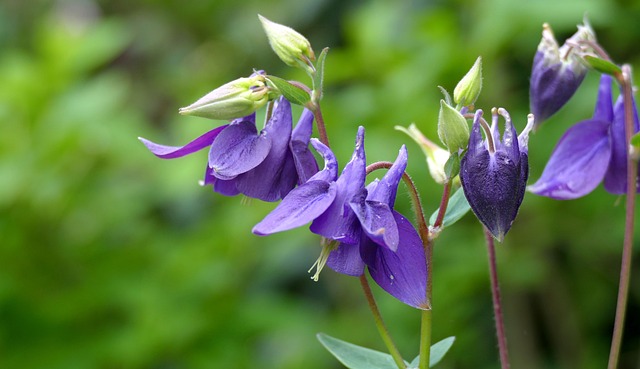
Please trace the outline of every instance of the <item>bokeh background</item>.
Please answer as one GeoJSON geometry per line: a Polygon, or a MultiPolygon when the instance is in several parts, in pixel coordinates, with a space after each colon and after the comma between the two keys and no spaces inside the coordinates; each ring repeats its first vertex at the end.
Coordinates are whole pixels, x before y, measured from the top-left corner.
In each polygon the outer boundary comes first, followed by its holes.
{"type": "MultiPolygon", "coordinates": [[[[383,350],[357,280],[325,270],[317,283],[306,272],[319,254],[318,239],[303,228],[261,239],[249,231],[275,205],[221,196],[199,185],[207,152],[165,162],[152,156],[136,138],[142,136],[166,144],[180,145],[220,123],[178,115],[176,111],[219,85],[259,68],[285,78],[306,81],[301,72],[285,67],[270,50],[256,14],[293,27],[308,37],[317,52],[328,45],[324,110],[332,145],[341,163],[349,159],[357,126],[366,124],[368,161],[393,160],[401,143],[408,143],[410,158],[409,172],[418,183],[428,213],[436,209],[441,190],[429,177],[421,150],[392,126],[415,123],[434,140],[441,85],[451,90],[480,54],[484,60],[484,89],[477,107],[507,107],[521,131],[528,111],[528,77],[543,22],[549,22],[561,40],[572,34],[586,12],[612,58],[640,67],[640,4],[635,1],[486,0],[473,1],[207,0],[178,1],[4,0],[0,3],[0,368],[134,368],[165,369],[196,368],[325,369],[342,367],[314,338],[318,331],[362,345],[383,350]]],[[[498,253],[509,345],[513,368],[603,368],[606,364],[614,314],[623,229],[624,202],[600,188],[582,200],[559,202],[527,194],[518,218],[498,253]]],[[[454,335],[458,338],[440,368],[498,368],[485,247],[481,230],[472,214],[441,235],[434,254],[434,340],[454,335]]],[[[591,116],[599,77],[591,73],[573,100],[530,139],[531,179],[538,178],[556,141],[571,124],[591,116]]],[[[380,306],[402,353],[409,360],[417,353],[419,313],[375,289],[380,306]]],[[[640,249],[637,243],[621,368],[640,368],[640,249]]],[[[402,187],[397,206],[409,215],[408,195],[402,187]]]]}

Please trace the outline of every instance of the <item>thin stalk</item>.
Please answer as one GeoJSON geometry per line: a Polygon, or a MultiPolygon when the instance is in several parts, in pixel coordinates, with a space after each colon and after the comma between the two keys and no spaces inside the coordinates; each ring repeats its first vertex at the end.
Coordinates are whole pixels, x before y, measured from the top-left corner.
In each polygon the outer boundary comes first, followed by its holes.
{"type": "Polygon", "coordinates": [[[500,294],[497,269],[494,240],[492,234],[484,227],[485,238],[487,243],[489,263],[492,296],[496,331],[498,342],[501,365],[501,369],[510,369],[506,337],[503,320],[500,294]]]}
{"type": "Polygon", "coordinates": [[[448,204],[450,196],[451,186],[451,179],[450,181],[445,182],[443,192],[437,217],[434,223],[433,227],[436,228],[440,227],[442,225],[448,204]]]}
{"type": "Polygon", "coordinates": [[[330,146],[328,137],[323,116],[321,111],[319,102],[317,102],[309,109],[313,112],[320,139],[320,141],[328,147],[330,146]]]}
{"type": "MultiPolygon", "coordinates": [[[[427,274],[426,295],[429,306],[421,312],[421,320],[420,339],[419,354],[420,358],[419,363],[419,369],[428,369],[430,360],[430,350],[432,338],[432,313],[431,309],[432,293],[432,270],[431,263],[432,257],[433,243],[429,236],[429,229],[425,217],[418,191],[410,176],[405,172],[403,175],[403,180],[407,186],[411,197],[413,209],[418,222],[418,231],[423,244],[427,266],[427,274]]],[[[393,163],[387,162],[377,162],[368,166],[366,172],[368,174],[378,169],[391,167],[393,163]]],[[[442,195],[448,198],[448,193],[442,195]]],[[[444,208],[447,208],[445,203],[444,208]]]]}
{"type": "Polygon", "coordinates": [[[369,306],[374,318],[375,323],[380,335],[386,346],[389,352],[399,369],[405,369],[406,367],[405,363],[400,353],[395,345],[385,324],[369,285],[368,280],[364,274],[359,277],[361,285],[369,306]]]}
{"type": "MultiPolygon", "coordinates": [[[[405,172],[402,178],[408,189],[411,199],[412,205],[418,225],[418,231],[421,239],[426,239],[428,235],[428,228],[422,207],[419,194],[411,177],[405,172]]],[[[367,175],[376,170],[383,169],[388,169],[394,164],[386,161],[379,161],[371,164],[367,166],[366,171],[367,175]]]]}
{"type": "Polygon", "coordinates": [[[420,335],[421,339],[419,353],[420,357],[419,364],[419,369],[428,369],[430,362],[430,351],[432,335],[432,310],[430,309],[428,310],[422,310],[421,321],[421,333],[420,335]]]}
{"type": "MultiPolygon", "coordinates": [[[[627,166],[627,182],[626,205],[625,228],[619,285],[615,319],[609,358],[608,365],[608,369],[617,369],[619,358],[624,326],[630,281],[632,258],[632,244],[633,242],[636,184],[638,173],[637,169],[638,163],[632,155],[628,155],[627,166]]],[[[625,137],[626,147],[629,148],[631,138],[634,133],[634,121],[631,70],[629,65],[622,65],[622,75],[617,77],[622,88],[624,108],[625,126],[625,137]]]]}

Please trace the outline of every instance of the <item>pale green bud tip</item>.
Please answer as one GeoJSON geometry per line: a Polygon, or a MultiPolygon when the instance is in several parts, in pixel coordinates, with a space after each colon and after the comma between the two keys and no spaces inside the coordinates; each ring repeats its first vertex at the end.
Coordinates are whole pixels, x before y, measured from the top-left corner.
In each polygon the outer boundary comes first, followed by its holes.
{"type": "Polygon", "coordinates": [[[408,127],[395,126],[395,129],[403,132],[415,141],[419,145],[426,157],[426,160],[429,172],[432,178],[439,184],[443,184],[446,182],[447,178],[444,168],[447,161],[450,155],[449,152],[430,140],[413,124],[408,127]]]}
{"type": "Polygon", "coordinates": [[[268,102],[270,97],[270,89],[266,84],[265,76],[261,74],[256,74],[249,77],[240,78],[223,85],[217,88],[190,105],[179,109],[179,113],[183,115],[193,115],[213,119],[230,120],[246,116],[254,112],[268,102]]]}
{"type": "Polygon", "coordinates": [[[289,27],[273,22],[262,16],[258,15],[272,48],[279,58],[286,64],[293,67],[300,67],[309,70],[313,70],[313,66],[310,62],[315,61],[315,55],[308,40],[298,32],[289,27]]]}
{"type": "Polygon", "coordinates": [[[454,90],[454,101],[462,106],[469,106],[474,104],[480,94],[482,87],[482,62],[481,57],[478,57],[474,64],[465,76],[458,83],[454,90]]]}
{"type": "Polygon", "coordinates": [[[458,110],[448,104],[442,99],[438,122],[438,135],[443,144],[447,147],[450,153],[458,152],[465,149],[467,147],[469,139],[469,128],[466,120],[458,110]]]}

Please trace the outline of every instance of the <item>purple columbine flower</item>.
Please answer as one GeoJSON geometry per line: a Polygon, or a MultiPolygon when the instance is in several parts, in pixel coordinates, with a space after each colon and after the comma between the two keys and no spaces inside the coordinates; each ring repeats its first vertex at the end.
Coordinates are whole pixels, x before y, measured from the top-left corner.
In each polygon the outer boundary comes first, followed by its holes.
{"type": "Polygon", "coordinates": [[[255,114],[234,120],[229,124],[215,128],[182,147],[165,146],[140,138],[150,151],[160,158],[170,159],[184,156],[210,146],[209,158],[202,185],[213,185],[214,191],[229,196],[240,194],[266,201],[275,201],[281,199],[299,183],[303,183],[307,178],[318,170],[317,164],[308,148],[308,143],[312,132],[313,115],[305,110],[292,133],[292,119],[290,102],[281,97],[276,104],[272,115],[262,131],[258,132],[255,122],[255,114]]]}
{"type": "Polygon", "coordinates": [[[585,25],[578,25],[578,31],[560,48],[548,23],[543,25],[542,38],[534,58],[530,83],[530,100],[531,110],[535,117],[537,126],[554,114],[571,98],[583,80],[588,69],[580,59],[577,50],[581,48],[580,42],[589,41],[595,41],[595,35],[589,24],[585,20],[585,25]]]}
{"type": "MultiPolygon", "coordinates": [[[[528,188],[530,192],[540,195],[560,200],[573,199],[581,197],[591,192],[604,180],[604,189],[613,194],[626,194],[627,146],[625,137],[624,110],[624,104],[620,96],[614,107],[612,101],[612,78],[604,73],[601,77],[597,101],[593,117],[587,120],[582,121],[569,128],[557,144],[539,180],[528,188]]],[[[634,133],[640,129],[635,101],[633,106],[634,118],[634,133]]],[[[640,192],[640,186],[636,189],[640,192]]]]}
{"type": "Polygon", "coordinates": [[[489,230],[496,239],[502,241],[514,221],[524,196],[528,174],[528,135],[534,124],[534,117],[529,114],[527,126],[518,138],[508,112],[502,108],[498,109],[493,108],[492,113],[492,124],[490,129],[482,119],[483,110],[478,110],[475,115],[467,152],[460,162],[460,177],[464,193],[473,211],[482,224],[489,230]],[[499,136],[498,125],[499,114],[505,118],[505,129],[501,141],[499,136]],[[485,130],[486,139],[482,140],[481,125],[485,130]]]}
{"type": "Polygon", "coordinates": [[[382,179],[373,182],[365,188],[366,162],[364,147],[364,128],[360,127],[357,135],[356,146],[351,160],[345,167],[341,175],[337,176],[337,161],[330,149],[317,140],[312,140],[312,145],[325,159],[325,168],[313,176],[304,184],[291,191],[276,208],[254,227],[253,232],[259,235],[266,235],[295,228],[311,222],[311,231],[324,237],[322,254],[316,263],[318,271],[313,278],[317,279],[319,272],[325,264],[339,273],[354,276],[362,276],[366,264],[373,279],[386,291],[408,305],[423,309],[428,307],[426,292],[427,265],[420,237],[410,222],[393,209],[398,184],[406,167],[407,155],[404,145],[395,163],[382,179]]]}

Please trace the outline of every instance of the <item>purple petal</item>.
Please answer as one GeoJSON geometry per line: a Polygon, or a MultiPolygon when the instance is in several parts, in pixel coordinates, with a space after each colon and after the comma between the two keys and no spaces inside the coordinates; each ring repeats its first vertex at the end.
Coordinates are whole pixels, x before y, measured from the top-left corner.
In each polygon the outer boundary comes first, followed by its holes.
{"type": "Polygon", "coordinates": [[[346,166],[341,175],[336,181],[337,189],[336,199],[327,210],[319,217],[315,219],[310,228],[312,232],[328,238],[351,244],[359,243],[360,229],[357,218],[351,209],[348,203],[364,186],[366,171],[366,161],[364,147],[364,127],[359,127],[356,142],[356,146],[351,160],[346,166]]]}
{"type": "Polygon", "coordinates": [[[506,110],[502,109],[498,109],[498,111],[505,119],[505,129],[503,134],[502,141],[496,144],[496,152],[501,148],[505,151],[508,157],[516,163],[516,165],[519,165],[520,156],[520,152],[518,136],[510,116],[506,110]]]}
{"type": "Polygon", "coordinates": [[[385,174],[375,187],[369,189],[369,193],[367,197],[368,201],[382,202],[388,204],[391,208],[394,205],[398,186],[406,168],[408,159],[405,145],[402,146],[394,163],[385,174]]]}
{"type": "Polygon", "coordinates": [[[292,126],[291,105],[286,99],[280,98],[271,118],[263,131],[265,136],[270,139],[271,143],[269,153],[259,165],[245,173],[238,175],[236,185],[239,191],[247,196],[265,201],[276,201],[283,198],[295,187],[298,178],[293,157],[289,149],[289,143],[291,136],[292,126]]]}
{"type": "Polygon", "coordinates": [[[316,150],[323,158],[325,164],[323,169],[312,176],[309,180],[320,180],[328,182],[336,181],[338,177],[338,165],[337,160],[331,149],[318,140],[316,139],[311,139],[311,144],[316,150]]]}
{"type": "Polygon", "coordinates": [[[295,228],[310,222],[321,214],[331,205],[336,195],[336,184],[322,181],[310,181],[291,191],[275,209],[253,228],[253,233],[259,235],[266,235],[295,228]]]}
{"type": "Polygon", "coordinates": [[[228,196],[235,196],[240,193],[237,189],[235,185],[235,179],[229,180],[222,180],[212,175],[212,170],[207,165],[204,179],[201,183],[202,186],[212,185],[214,191],[223,195],[228,196]]]}
{"type": "Polygon", "coordinates": [[[294,160],[298,176],[298,184],[302,184],[319,171],[318,165],[314,156],[309,149],[309,143],[313,129],[313,113],[305,108],[297,124],[292,133],[291,138],[290,147],[294,160]]]}
{"type": "Polygon", "coordinates": [[[604,177],[611,155],[610,141],[608,132],[610,123],[602,120],[586,120],[575,125],[568,130],[559,141],[550,158],[539,180],[528,188],[530,192],[543,196],[561,200],[578,198],[587,194],[597,187],[604,177]]]}
{"type": "MultiPolygon", "coordinates": [[[[398,229],[391,209],[387,202],[383,202],[366,200],[368,198],[366,189],[362,189],[349,203],[350,207],[356,215],[364,232],[374,241],[380,245],[395,251],[398,246],[398,229]]],[[[379,185],[373,187],[379,187],[379,185]]]]}
{"type": "Polygon", "coordinates": [[[254,168],[262,162],[268,154],[271,147],[271,137],[263,133],[258,135],[254,120],[236,120],[231,124],[222,132],[218,136],[211,146],[209,157],[209,166],[214,170],[213,174],[217,177],[223,179],[231,179],[254,168]]]}
{"type": "Polygon", "coordinates": [[[363,241],[360,248],[361,255],[368,268],[370,274],[377,284],[390,294],[406,304],[419,309],[430,309],[426,294],[427,286],[427,263],[422,242],[416,230],[408,220],[398,213],[394,212],[395,221],[398,225],[400,241],[396,253],[386,248],[380,247],[371,241],[363,241]]]}
{"type": "Polygon", "coordinates": [[[614,118],[613,106],[612,93],[612,77],[606,74],[602,74],[601,76],[595,110],[593,115],[593,119],[604,120],[602,121],[612,122],[614,118]]]}
{"type": "MultiPolygon", "coordinates": [[[[611,147],[611,156],[606,174],[604,178],[604,186],[606,191],[613,194],[625,194],[627,190],[627,181],[626,181],[628,157],[628,152],[625,134],[625,128],[624,105],[620,96],[615,106],[613,122],[610,127],[611,147]]],[[[634,133],[639,131],[639,123],[637,110],[634,98],[633,105],[634,133]]],[[[636,192],[640,191],[640,183],[636,182],[636,192]]]]}
{"type": "Polygon", "coordinates": [[[584,68],[577,68],[569,64],[565,65],[561,62],[551,62],[545,59],[545,54],[537,50],[532,67],[532,73],[530,81],[530,100],[531,110],[535,117],[536,125],[538,125],[561,109],[574,94],[586,75],[584,68]]]}
{"type": "Polygon", "coordinates": [[[164,159],[171,159],[181,157],[200,150],[212,144],[216,137],[229,125],[223,125],[205,133],[184,146],[175,147],[177,146],[170,146],[160,145],[140,137],[139,140],[155,155],[164,159]]]}
{"type": "Polygon", "coordinates": [[[341,243],[338,248],[332,251],[329,256],[326,265],[330,267],[333,270],[339,273],[351,276],[361,276],[364,272],[364,267],[365,265],[360,255],[360,248],[358,244],[349,244],[341,243]]]}

